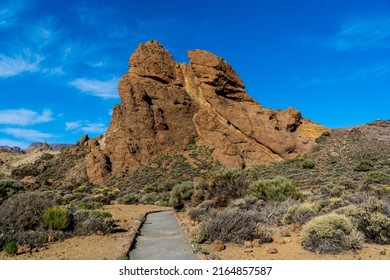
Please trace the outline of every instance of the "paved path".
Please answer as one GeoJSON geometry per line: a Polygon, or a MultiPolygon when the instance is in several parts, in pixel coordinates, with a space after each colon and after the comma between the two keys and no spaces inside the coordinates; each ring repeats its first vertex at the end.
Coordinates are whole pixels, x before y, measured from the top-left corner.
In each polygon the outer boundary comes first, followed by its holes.
{"type": "Polygon", "coordinates": [[[147,218],[141,229],[140,233],[137,238],[134,249],[129,254],[130,260],[195,260],[199,258],[192,252],[191,246],[186,236],[173,215],[173,211],[164,211],[162,212],[147,214],[147,218]]]}

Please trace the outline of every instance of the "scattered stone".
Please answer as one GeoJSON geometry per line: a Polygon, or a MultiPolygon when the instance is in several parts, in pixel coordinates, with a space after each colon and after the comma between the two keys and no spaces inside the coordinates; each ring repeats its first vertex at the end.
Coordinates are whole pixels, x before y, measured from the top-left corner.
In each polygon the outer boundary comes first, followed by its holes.
{"type": "Polygon", "coordinates": [[[286,237],[290,237],[291,235],[291,230],[289,229],[284,229],[282,230],[281,230],[280,234],[282,235],[280,236],[286,237]]]}
{"type": "Polygon", "coordinates": [[[251,241],[245,241],[243,245],[244,245],[244,248],[252,248],[253,246],[251,241]]]}
{"type": "Polygon", "coordinates": [[[260,239],[254,239],[252,242],[252,247],[261,247],[261,243],[260,239]]]}
{"type": "Polygon", "coordinates": [[[244,251],[244,253],[252,253],[253,251],[253,249],[251,248],[245,248],[244,251]]]}
{"type": "Polygon", "coordinates": [[[219,252],[225,249],[226,247],[224,243],[220,240],[216,240],[213,242],[214,248],[214,250],[219,252]]]}
{"type": "Polygon", "coordinates": [[[278,252],[279,251],[275,248],[271,248],[267,250],[267,253],[270,254],[277,254],[278,252]]]}
{"type": "Polygon", "coordinates": [[[221,258],[215,255],[211,254],[207,255],[205,257],[206,260],[221,260],[221,258]]]}
{"type": "Polygon", "coordinates": [[[287,237],[283,238],[283,240],[279,243],[281,244],[285,244],[293,242],[291,241],[293,240],[289,237],[287,237]]]}
{"type": "Polygon", "coordinates": [[[380,250],[380,255],[386,255],[386,249],[385,249],[381,251],[380,250]]]}

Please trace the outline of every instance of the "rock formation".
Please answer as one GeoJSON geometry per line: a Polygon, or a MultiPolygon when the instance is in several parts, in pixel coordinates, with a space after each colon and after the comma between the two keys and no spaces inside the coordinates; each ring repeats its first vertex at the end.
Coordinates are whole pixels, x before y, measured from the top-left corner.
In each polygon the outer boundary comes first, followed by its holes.
{"type": "Polygon", "coordinates": [[[152,157],[182,143],[186,143],[193,138],[197,144],[209,146],[212,150],[212,156],[226,167],[242,168],[260,164],[276,163],[306,152],[315,145],[315,139],[321,135],[325,128],[301,117],[301,113],[291,107],[286,110],[273,110],[264,108],[249,96],[245,91],[245,87],[235,71],[225,60],[207,51],[198,50],[188,51],[190,64],[178,64],[168,51],[157,41],[151,41],[140,45],[130,58],[129,70],[119,81],[119,92],[121,104],[115,105],[111,122],[107,131],[100,139],[88,139],[90,153],[86,159],[87,173],[92,182],[101,183],[113,176],[119,178],[145,163],[152,157]]]}

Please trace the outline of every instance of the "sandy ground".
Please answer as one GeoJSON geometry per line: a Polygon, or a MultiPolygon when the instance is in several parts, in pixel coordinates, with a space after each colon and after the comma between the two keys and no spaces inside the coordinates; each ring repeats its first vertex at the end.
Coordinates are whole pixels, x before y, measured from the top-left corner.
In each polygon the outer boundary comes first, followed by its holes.
{"type": "Polygon", "coordinates": [[[148,213],[158,211],[170,209],[170,208],[151,205],[121,205],[117,204],[104,206],[104,210],[108,211],[113,214],[113,218],[123,232],[105,235],[94,235],[83,237],[77,237],[58,242],[49,243],[46,248],[41,248],[31,253],[28,252],[27,248],[19,248],[18,255],[10,256],[0,251],[0,260],[10,259],[17,260],[106,260],[110,260],[121,259],[128,251],[140,224],[140,220],[148,213]]]}
{"type": "MultiPolygon", "coordinates": [[[[273,242],[261,244],[259,247],[253,247],[245,248],[244,244],[226,244],[226,249],[219,252],[215,250],[214,244],[203,244],[202,247],[208,251],[209,255],[200,256],[201,259],[212,259],[216,256],[223,260],[390,260],[390,245],[382,245],[365,243],[362,249],[356,252],[346,252],[339,254],[316,254],[303,249],[300,243],[300,227],[294,227],[280,229],[277,228],[273,229],[273,242]]],[[[184,213],[177,213],[176,218],[188,236],[195,225],[190,220],[184,213]]]]}
{"type": "MultiPolygon", "coordinates": [[[[105,260],[113,260],[120,259],[127,253],[140,225],[140,221],[147,213],[170,209],[166,207],[161,207],[153,205],[118,205],[107,205],[103,209],[110,212],[123,232],[106,235],[94,235],[83,237],[77,237],[58,242],[49,243],[47,247],[38,250],[31,253],[28,252],[27,248],[20,248],[17,255],[10,256],[0,251],[0,260],[105,260]]],[[[216,251],[213,244],[203,244],[202,247],[208,251],[210,255],[198,255],[202,259],[213,258],[214,255],[223,260],[260,260],[264,259],[269,260],[377,260],[390,260],[390,245],[364,244],[363,248],[357,252],[348,252],[340,254],[317,254],[304,250],[300,244],[300,228],[275,229],[273,236],[274,241],[271,243],[262,244],[258,247],[245,248],[242,244],[226,244],[226,249],[220,252],[216,251]]],[[[188,236],[194,227],[194,225],[184,213],[176,213],[176,218],[188,236]]]]}

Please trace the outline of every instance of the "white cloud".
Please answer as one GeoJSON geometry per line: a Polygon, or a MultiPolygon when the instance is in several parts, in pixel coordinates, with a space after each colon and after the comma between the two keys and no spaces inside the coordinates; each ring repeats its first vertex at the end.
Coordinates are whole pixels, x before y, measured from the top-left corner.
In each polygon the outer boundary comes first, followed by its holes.
{"type": "Polygon", "coordinates": [[[45,109],[40,113],[31,110],[25,109],[9,109],[5,110],[0,110],[0,124],[11,125],[16,125],[25,126],[49,122],[53,120],[52,113],[51,109],[45,109]]]}
{"type": "Polygon", "coordinates": [[[101,123],[95,123],[87,121],[76,121],[74,122],[67,122],[65,123],[66,127],[66,130],[71,131],[87,133],[94,134],[102,134],[107,130],[107,126],[105,124],[101,123]]]}
{"type": "Polygon", "coordinates": [[[364,50],[374,48],[390,48],[390,18],[376,18],[374,19],[357,19],[344,23],[340,28],[339,32],[323,43],[323,45],[340,51],[344,51],[352,49],[364,50]]]}
{"type": "Polygon", "coordinates": [[[0,55],[0,77],[4,78],[18,75],[24,72],[29,72],[31,73],[40,71],[40,64],[44,58],[37,54],[33,54],[29,49],[25,49],[22,54],[18,54],[14,56],[0,55]]]}
{"type": "Polygon", "coordinates": [[[119,78],[115,78],[110,80],[101,80],[81,78],[82,79],[76,79],[69,83],[74,87],[87,94],[103,98],[103,99],[118,98],[117,87],[118,82],[119,78]]]}
{"type": "Polygon", "coordinates": [[[53,134],[41,132],[37,130],[28,129],[14,128],[2,128],[1,130],[0,128],[0,132],[10,135],[17,138],[26,140],[42,142],[46,140],[54,137],[54,135],[53,134]]]}

